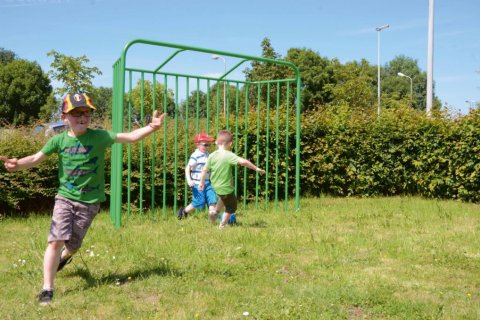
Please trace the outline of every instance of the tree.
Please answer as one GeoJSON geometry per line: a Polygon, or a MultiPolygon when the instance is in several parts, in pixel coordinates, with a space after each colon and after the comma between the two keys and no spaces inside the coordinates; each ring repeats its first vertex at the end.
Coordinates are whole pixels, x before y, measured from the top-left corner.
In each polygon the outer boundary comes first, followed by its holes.
{"type": "Polygon", "coordinates": [[[90,60],[84,55],[77,58],[75,57],[64,55],[52,49],[46,56],[53,56],[54,61],[50,64],[52,69],[48,73],[53,79],[63,83],[63,87],[58,88],[54,91],[59,95],[62,96],[66,93],[82,92],[83,93],[91,93],[95,90],[92,81],[96,74],[101,75],[102,73],[98,67],[89,67],[86,65],[90,60]]]}
{"type": "MultiPolygon", "coordinates": [[[[285,60],[294,63],[299,69],[301,74],[302,84],[302,100],[303,110],[308,110],[320,105],[324,105],[332,101],[333,97],[329,91],[325,90],[326,86],[335,82],[334,75],[334,70],[330,61],[326,58],[320,56],[320,54],[310,49],[302,48],[292,48],[289,49],[285,60]]],[[[289,76],[292,77],[293,73],[289,76]]]]}
{"type": "Polygon", "coordinates": [[[41,108],[46,102],[48,97],[52,91],[49,78],[37,63],[21,59],[16,59],[7,64],[0,64],[0,121],[4,121],[11,122],[15,124],[24,124],[37,118],[41,108]]]}
{"type": "Polygon", "coordinates": [[[100,119],[111,118],[112,112],[112,96],[113,92],[112,88],[108,87],[94,87],[91,93],[91,97],[93,101],[93,105],[96,107],[95,114],[95,119],[100,119]]]}
{"type": "Polygon", "coordinates": [[[61,106],[60,102],[56,99],[55,95],[52,91],[48,96],[44,105],[40,108],[39,117],[43,122],[58,121],[60,121],[60,115],[59,117],[60,111],[60,106],[61,106]]]}
{"type": "Polygon", "coordinates": [[[12,51],[2,48],[0,48],[0,64],[7,64],[19,58],[18,57],[13,51],[12,51]]]}
{"type": "MultiPolygon", "coordinates": [[[[397,105],[401,100],[405,105],[410,105],[410,79],[403,77],[399,77],[398,74],[400,72],[412,78],[412,86],[413,90],[412,101],[412,108],[419,110],[424,110],[426,105],[426,84],[427,76],[426,72],[422,71],[418,65],[417,60],[401,55],[396,57],[385,65],[382,71],[382,99],[384,102],[385,107],[391,107],[397,105]]],[[[434,95],[434,109],[438,110],[441,105],[441,103],[437,96],[434,95]]]]}
{"type": "Polygon", "coordinates": [[[330,104],[335,106],[346,105],[356,109],[368,109],[372,107],[375,101],[376,75],[376,68],[372,66],[364,59],[359,62],[353,61],[343,65],[337,60],[333,58],[332,63],[334,82],[325,85],[325,91],[331,94],[332,100],[330,104]]]}
{"type": "MultiPolygon", "coordinates": [[[[139,121],[141,120],[141,108],[143,107],[143,113],[144,117],[148,117],[152,115],[153,111],[153,85],[151,81],[146,80],[143,82],[143,106],[142,104],[142,82],[139,80],[136,87],[132,89],[131,98],[130,102],[132,106],[134,120],[139,121]]],[[[159,112],[163,112],[165,104],[164,97],[165,99],[165,86],[161,83],[155,83],[155,107],[159,112]]],[[[175,112],[174,92],[170,89],[168,89],[166,95],[166,111],[169,116],[173,116],[175,112]]],[[[129,98],[127,93],[126,98],[125,110],[127,111],[129,98]]]]}

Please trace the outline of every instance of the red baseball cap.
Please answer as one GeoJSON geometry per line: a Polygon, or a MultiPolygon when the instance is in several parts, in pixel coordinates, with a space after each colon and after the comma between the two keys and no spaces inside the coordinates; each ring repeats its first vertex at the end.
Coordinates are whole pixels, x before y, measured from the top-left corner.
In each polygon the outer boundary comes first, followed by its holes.
{"type": "Polygon", "coordinates": [[[215,139],[211,137],[206,133],[202,132],[200,132],[200,133],[196,135],[194,140],[196,144],[202,141],[207,142],[211,142],[215,141],[215,139]]]}

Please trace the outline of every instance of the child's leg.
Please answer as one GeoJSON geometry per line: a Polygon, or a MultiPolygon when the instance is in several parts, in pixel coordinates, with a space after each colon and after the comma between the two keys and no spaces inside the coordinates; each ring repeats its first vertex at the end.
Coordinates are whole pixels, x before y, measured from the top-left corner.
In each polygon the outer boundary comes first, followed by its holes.
{"type": "Polygon", "coordinates": [[[218,198],[216,194],[213,189],[213,188],[209,182],[205,186],[204,193],[205,201],[208,205],[209,207],[209,211],[208,215],[210,220],[210,222],[214,224],[218,216],[219,212],[218,207],[218,203],[220,203],[220,209],[223,205],[223,203],[219,197],[218,198]]]}
{"type": "Polygon", "coordinates": [[[236,212],[237,206],[237,201],[236,197],[234,193],[224,196],[220,196],[225,206],[225,212],[224,212],[222,220],[219,226],[220,229],[223,229],[227,224],[229,220],[231,215],[236,212]]]}
{"type": "Polygon", "coordinates": [[[54,289],[54,277],[56,273],[59,263],[60,259],[61,251],[64,245],[64,241],[60,240],[58,241],[50,241],[45,252],[44,259],[44,280],[43,289],[54,289]]]}
{"type": "Polygon", "coordinates": [[[186,208],[185,206],[185,210],[184,208],[185,213],[189,213],[195,210],[195,208],[192,204],[191,202],[186,208]]]}

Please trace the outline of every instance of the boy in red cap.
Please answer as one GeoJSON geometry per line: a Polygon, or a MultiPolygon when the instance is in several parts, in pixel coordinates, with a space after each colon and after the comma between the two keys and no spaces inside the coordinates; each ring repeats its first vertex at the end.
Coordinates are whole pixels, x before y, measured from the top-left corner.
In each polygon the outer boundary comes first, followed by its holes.
{"type": "Polygon", "coordinates": [[[115,133],[111,131],[90,129],[89,125],[94,107],[89,97],[85,93],[66,94],[63,102],[61,119],[68,125],[69,129],[51,138],[38,153],[20,159],[0,157],[8,171],[12,172],[29,168],[37,165],[43,161],[50,155],[56,153],[59,158],[59,179],[60,185],[55,200],[47,248],[44,257],[44,281],[43,288],[38,297],[40,304],[48,304],[52,301],[53,295],[55,274],[71,261],[73,254],[79,250],[87,231],[100,208],[100,203],[105,201],[104,157],[106,149],[114,143],[130,143],[138,141],[144,138],[160,128],[163,124],[165,114],[160,115],[155,110],[151,123],[145,127],[126,133],[115,133]]]}
{"type": "Polygon", "coordinates": [[[185,169],[185,175],[187,183],[191,188],[193,193],[192,202],[186,207],[181,207],[177,214],[178,219],[186,218],[189,213],[196,209],[203,209],[206,204],[209,208],[209,218],[212,223],[215,223],[215,219],[217,218],[218,214],[216,207],[217,203],[217,197],[209,181],[209,177],[205,177],[205,186],[204,190],[199,190],[198,185],[200,181],[200,177],[203,167],[206,163],[209,155],[208,150],[210,145],[215,139],[209,136],[206,133],[202,132],[195,136],[194,141],[197,147],[197,148],[191,155],[185,169]]]}

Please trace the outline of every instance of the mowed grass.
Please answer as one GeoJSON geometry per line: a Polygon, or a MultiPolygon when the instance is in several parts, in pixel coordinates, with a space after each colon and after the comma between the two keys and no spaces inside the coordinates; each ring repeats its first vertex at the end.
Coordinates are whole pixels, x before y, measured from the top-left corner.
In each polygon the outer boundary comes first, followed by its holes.
{"type": "Polygon", "coordinates": [[[124,218],[124,226],[118,230],[113,227],[106,212],[100,213],[87,235],[80,253],[57,275],[54,301],[50,306],[42,307],[37,304],[36,295],[42,286],[42,262],[50,220],[48,216],[33,216],[26,219],[3,218],[0,222],[0,313],[2,319],[480,319],[480,205],[406,197],[364,199],[323,197],[302,200],[300,211],[276,209],[272,202],[267,209],[257,209],[252,205],[237,212],[238,225],[222,230],[209,224],[205,212],[177,221],[170,210],[168,218],[155,215],[124,218]]]}

